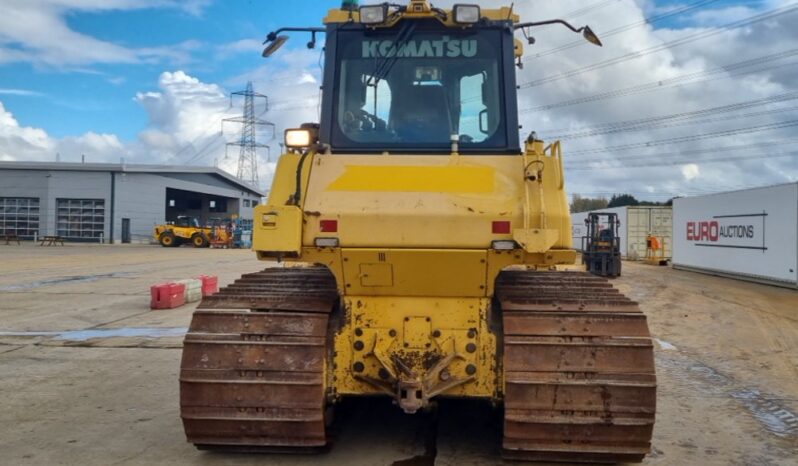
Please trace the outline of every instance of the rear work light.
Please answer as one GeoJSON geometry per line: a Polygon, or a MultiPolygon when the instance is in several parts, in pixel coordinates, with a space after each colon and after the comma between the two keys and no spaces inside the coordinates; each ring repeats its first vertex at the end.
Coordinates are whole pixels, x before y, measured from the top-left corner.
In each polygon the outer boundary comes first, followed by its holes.
{"type": "Polygon", "coordinates": [[[492,224],[492,234],[511,234],[511,221],[494,221],[492,224]]]}
{"type": "Polygon", "coordinates": [[[480,21],[481,13],[479,5],[457,4],[453,6],[454,17],[454,21],[459,24],[474,24],[480,21]]]}
{"type": "Polygon", "coordinates": [[[324,233],[337,233],[338,229],[338,224],[337,220],[320,220],[320,231],[324,233]]]}
{"type": "Polygon", "coordinates": [[[497,250],[512,250],[516,249],[517,245],[515,241],[509,240],[498,240],[492,242],[491,245],[492,249],[497,250]]]}
{"type": "Polygon", "coordinates": [[[388,3],[380,5],[363,6],[359,8],[360,18],[360,23],[368,25],[375,25],[384,23],[387,17],[388,7],[388,3]]]}
{"type": "Polygon", "coordinates": [[[325,247],[334,248],[339,246],[339,238],[315,238],[314,242],[316,247],[325,247]]]}

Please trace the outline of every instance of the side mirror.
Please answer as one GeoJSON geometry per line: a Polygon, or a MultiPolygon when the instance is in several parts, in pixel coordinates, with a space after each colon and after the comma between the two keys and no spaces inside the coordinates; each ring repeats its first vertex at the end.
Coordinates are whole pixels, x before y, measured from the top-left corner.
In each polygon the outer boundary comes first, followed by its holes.
{"type": "Polygon", "coordinates": [[[289,37],[285,35],[281,35],[271,39],[271,43],[265,48],[262,54],[263,58],[268,58],[281,48],[285,44],[289,37]]]}
{"type": "Polygon", "coordinates": [[[602,47],[600,46],[604,46],[598,37],[592,30],[589,26],[585,26],[582,32],[585,39],[589,42],[593,44],[602,47]]]}

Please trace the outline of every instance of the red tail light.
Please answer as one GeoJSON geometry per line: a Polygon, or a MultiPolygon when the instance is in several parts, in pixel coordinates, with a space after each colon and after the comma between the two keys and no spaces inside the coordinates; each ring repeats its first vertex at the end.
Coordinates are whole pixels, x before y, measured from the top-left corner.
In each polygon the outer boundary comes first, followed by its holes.
{"type": "Polygon", "coordinates": [[[494,221],[492,224],[492,234],[511,234],[511,223],[508,221],[494,221]]]}
{"type": "Polygon", "coordinates": [[[320,231],[324,233],[336,233],[338,230],[338,224],[337,220],[320,220],[320,231]]]}

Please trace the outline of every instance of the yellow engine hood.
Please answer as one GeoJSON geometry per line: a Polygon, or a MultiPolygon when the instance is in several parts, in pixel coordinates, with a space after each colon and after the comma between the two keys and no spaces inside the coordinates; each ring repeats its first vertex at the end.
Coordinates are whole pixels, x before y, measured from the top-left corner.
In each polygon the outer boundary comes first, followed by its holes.
{"type": "Polygon", "coordinates": [[[494,221],[510,221],[512,229],[522,228],[524,173],[522,156],[415,156],[317,155],[313,161],[304,205],[305,219],[303,245],[312,246],[316,237],[338,237],[342,247],[446,248],[487,249],[493,240],[512,239],[512,234],[493,234],[494,221]],[[320,231],[320,220],[338,220],[338,231],[334,233],[320,231]]]}

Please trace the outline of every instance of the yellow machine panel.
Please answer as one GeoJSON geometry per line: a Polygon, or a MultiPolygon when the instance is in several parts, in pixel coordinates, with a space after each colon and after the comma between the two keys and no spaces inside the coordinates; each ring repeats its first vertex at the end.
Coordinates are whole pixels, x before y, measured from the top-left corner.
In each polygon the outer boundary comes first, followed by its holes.
{"type": "Polygon", "coordinates": [[[343,266],[343,278],[347,294],[378,296],[439,296],[462,297],[481,297],[486,295],[486,251],[472,250],[430,250],[396,249],[377,250],[371,249],[350,249],[346,248],[342,250],[343,266]]]}
{"type": "Polygon", "coordinates": [[[496,180],[495,170],[490,167],[479,166],[448,165],[439,167],[398,165],[390,166],[377,166],[347,165],[343,174],[328,187],[329,191],[395,192],[408,193],[412,192],[429,193],[464,193],[485,194],[494,192],[496,180]]]}
{"type": "MultiPolygon", "coordinates": [[[[314,218],[308,218],[303,241],[305,246],[314,245],[314,239],[322,235],[318,225],[320,221],[329,218],[337,219],[339,227],[337,234],[341,247],[380,247],[385,244],[384,238],[390,238],[389,243],[409,248],[487,248],[493,240],[512,240],[511,233],[492,233],[492,221],[510,221],[512,228],[522,228],[524,224],[523,194],[519,190],[523,185],[523,158],[495,156],[458,158],[398,155],[368,156],[336,155],[315,155],[304,207],[305,213],[314,213],[314,218]],[[430,174],[420,175],[426,169],[430,174]]],[[[569,218],[567,213],[552,210],[552,217],[569,218]]],[[[560,237],[560,243],[570,242],[570,234],[560,237]]]]}
{"type": "Polygon", "coordinates": [[[300,255],[303,215],[301,209],[295,206],[266,205],[259,209],[253,227],[257,233],[253,235],[253,249],[258,250],[267,250],[273,253],[296,257],[300,255]]]}
{"type": "Polygon", "coordinates": [[[496,338],[488,327],[490,300],[485,298],[425,298],[350,296],[345,299],[345,324],[335,338],[336,353],[334,363],[333,387],[336,395],[380,393],[398,397],[398,401],[409,413],[418,410],[432,397],[440,395],[493,397],[498,390],[495,352],[496,338]],[[400,393],[396,393],[396,384],[401,381],[400,393]],[[416,396],[416,386],[420,394],[416,396]]]}

